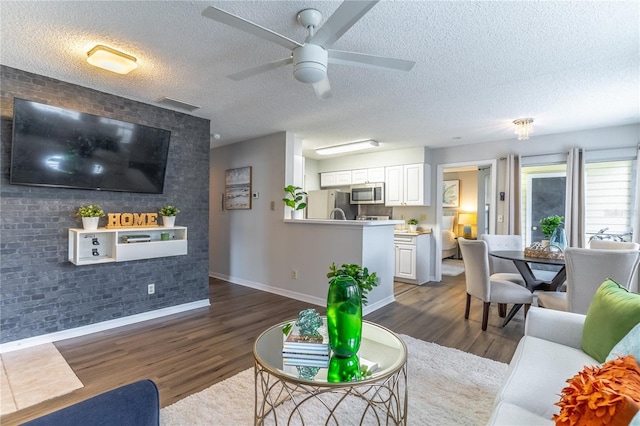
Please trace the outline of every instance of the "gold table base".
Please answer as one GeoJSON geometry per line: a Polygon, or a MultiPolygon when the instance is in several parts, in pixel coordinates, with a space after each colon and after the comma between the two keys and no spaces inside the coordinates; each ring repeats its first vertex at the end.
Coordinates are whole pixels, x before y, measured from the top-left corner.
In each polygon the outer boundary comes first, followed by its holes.
{"type": "Polygon", "coordinates": [[[336,384],[321,383],[315,384],[310,381],[295,382],[291,377],[285,379],[274,375],[255,361],[255,425],[329,425],[352,424],[407,425],[407,406],[408,396],[406,363],[394,373],[377,378],[362,381],[336,384]]]}

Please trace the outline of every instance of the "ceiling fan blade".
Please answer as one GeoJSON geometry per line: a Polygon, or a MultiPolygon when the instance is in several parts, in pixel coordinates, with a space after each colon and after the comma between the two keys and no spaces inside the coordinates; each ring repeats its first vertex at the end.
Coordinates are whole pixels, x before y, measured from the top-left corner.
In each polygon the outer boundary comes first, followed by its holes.
{"type": "Polygon", "coordinates": [[[416,63],[413,61],[405,60],[366,54],[353,52],[334,50],[328,50],[328,63],[374,68],[383,69],[390,69],[404,71],[410,71],[416,63]]]}
{"type": "Polygon", "coordinates": [[[251,22],[230,13],[214,7],[209,6],[202,12],[202,16],[206,17],[230,26],[271,42],[275,43],[291,50],[297,47],[301,46],[301,44],[284,36],[274,32],[257,24],[251,22]]]}
{"type": "Polygon", "coordinates": [[[325,79],[317,83],[314,83],[313,86],[316,94],[319,99],[327,99],[331,97],[332,97],[331,87],[327,76],[325,79]]]}
{"type": "Polygon", "coordinates": [[[370,0],[368,1],[344,1],[308,41],[308,42],[319,45],[326,48],[330,47],[373,7],[380,0],[370,0]]]}
{"type": "Polygon", "coordinates": [[[288,57],[267,63],[236,73],[226,76],[232,80],[237,81],[252,77],[261,73],[275,69],[288,64],[291,64],[293,61],[292,57],[288,57]]]}

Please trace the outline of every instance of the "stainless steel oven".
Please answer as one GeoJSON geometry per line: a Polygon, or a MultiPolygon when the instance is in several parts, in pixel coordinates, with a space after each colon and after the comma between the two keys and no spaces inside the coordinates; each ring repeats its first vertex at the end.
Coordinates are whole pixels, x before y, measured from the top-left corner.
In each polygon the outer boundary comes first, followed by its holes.
{"type": "Polygon", "coordinates": [[[384,204],[384,183],[373,183],[353,185],[351,187],[351,204],[384,204]]]}

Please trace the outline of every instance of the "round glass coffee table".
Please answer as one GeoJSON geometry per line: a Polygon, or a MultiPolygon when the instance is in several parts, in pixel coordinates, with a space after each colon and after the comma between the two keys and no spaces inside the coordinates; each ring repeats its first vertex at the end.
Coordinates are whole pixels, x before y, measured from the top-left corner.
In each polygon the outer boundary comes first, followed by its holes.
{"type": "Polygon", "coordinates": [[[407,386],[406,345],[399,336],[384,327],[367,321],[363,321],[362,340],[358,357],[378,365],[373,374],[357,381],[336,382],[328,380],[328,367],[297,366],[289,360],[283,360],[283,327],[297,320],[293,319],[270,327],[258,337],[254,345],[255,399],[255,424],[297,425],[382,424],[406,424],[408,392],[407,386]]]}

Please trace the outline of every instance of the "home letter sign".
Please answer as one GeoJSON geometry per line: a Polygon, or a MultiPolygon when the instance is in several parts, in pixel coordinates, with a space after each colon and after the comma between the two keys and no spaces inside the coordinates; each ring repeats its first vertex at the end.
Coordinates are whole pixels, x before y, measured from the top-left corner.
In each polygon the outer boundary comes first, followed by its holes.
{"type": "Polygon", "coordinates": [[[108,219],[107,228],[120,228],[143,227],[157,227],[157,213],[108,213],[108,219]]]}

